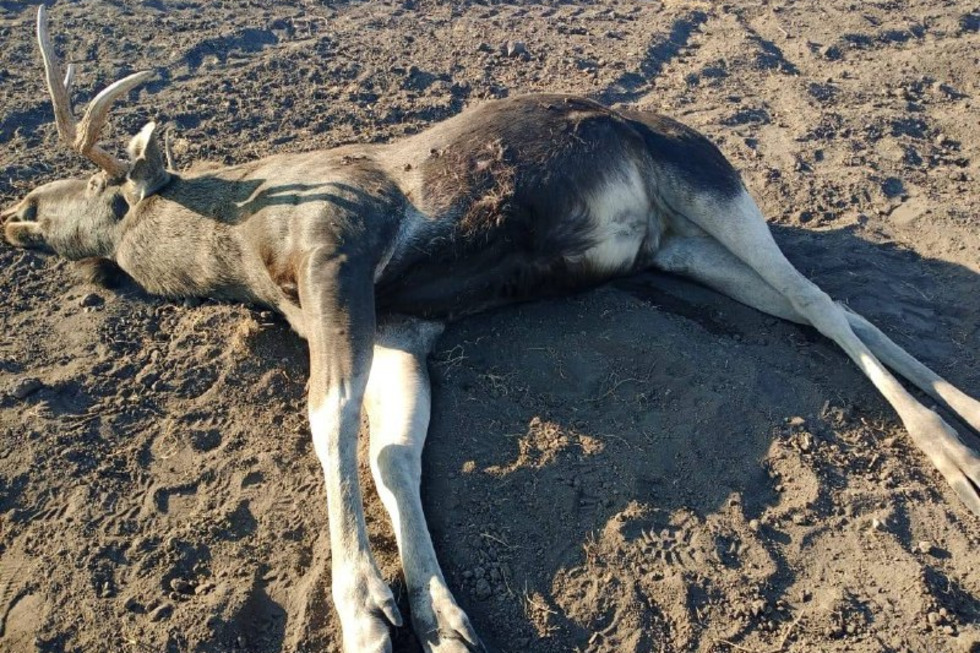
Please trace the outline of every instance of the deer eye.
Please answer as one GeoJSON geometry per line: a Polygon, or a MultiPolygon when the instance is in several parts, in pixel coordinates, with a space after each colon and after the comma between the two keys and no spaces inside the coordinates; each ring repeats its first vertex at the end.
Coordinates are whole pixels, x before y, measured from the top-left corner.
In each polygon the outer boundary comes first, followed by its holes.
{"type": "Polygon", "coordinates": [[[30,202],[17,213],[17,220],[23,222],[32,222],[36,220],[37,210],[37,206],[35,202],[30,202]]]}

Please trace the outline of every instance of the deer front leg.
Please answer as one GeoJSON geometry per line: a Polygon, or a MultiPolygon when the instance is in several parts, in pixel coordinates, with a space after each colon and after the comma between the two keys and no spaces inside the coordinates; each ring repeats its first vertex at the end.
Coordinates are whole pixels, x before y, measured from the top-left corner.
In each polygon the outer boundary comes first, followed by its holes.
{"type": "Polygon", "coordinates": [[[362,402],[370,370],[375,326],[373,288],[371,266],[324,248],[308,255],[299,274],[299,291],[311,357],[309,395],[309,415],[314,448],[323,469],[327,494],[332,570],[332,597],[341,621],[344,653],[378,653],[391,651],[390,625],[401,625],[401,618],[391,591],[381,577],[369,547],[357,470],[356,448],[362,402]]]}
{"type": "Polygon", "coordinates": [[[442,329],[441,324],[410,319],[389,320],[378,329],[366,399],[371,431],[371,467],[379,494],[390,516],[396,536],[407,587],[414,630],[426,653],[462,653],[484,649],[467,617],[450,592],[440,569],[426,523],[420,497],[421,457],[430,417],[430,389],[425,359],[442,329]]]}

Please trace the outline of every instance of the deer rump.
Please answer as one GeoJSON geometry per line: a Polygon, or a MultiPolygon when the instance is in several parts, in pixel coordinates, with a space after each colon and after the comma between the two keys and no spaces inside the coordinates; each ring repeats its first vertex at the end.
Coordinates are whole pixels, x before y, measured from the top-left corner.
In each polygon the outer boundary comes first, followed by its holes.
{"type": "Polygon", "coordinates": [[[378,306],[387,311],[449,319],[502,304],[554,295],[595,285],[609,278],[649,267],[669,223],[667,216],[675,211],[673,195],[711,194],[721,203],[743,191],[739,176],[720,152],[700,134],[666,117],[648,113],[622,113],[576,96],[532,95],[482,105],[378,153],[377,160],[393,162],[407,176],[404,221],[377,284],[378,306]]]}

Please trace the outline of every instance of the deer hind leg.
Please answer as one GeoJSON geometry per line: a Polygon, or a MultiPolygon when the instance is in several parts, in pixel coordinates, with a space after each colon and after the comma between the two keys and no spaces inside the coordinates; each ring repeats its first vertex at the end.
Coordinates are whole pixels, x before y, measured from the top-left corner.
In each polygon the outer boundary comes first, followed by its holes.
{"type": "Polygon", "coordinates": [[[764,281],[759,275],[710,236],[705,234],[701,236],[679,237],[673,236],[666,239],[654,255],[653,264],[658,269],[692,279],[737,301],[770,315],[801,324],[810,324],[801,316],[787,299],[764,281]]]}
{"type": "MultiPolygon", "coordinates": [[[[800,315],[785,296],[779,293],[751,268],[710,236],[706,234],[700,237],[672,237],[665,242],[655,255],[654,264],[659,269],[687,277],[714,289],[733,299],[767,314],[794,322],[810,325],[809,321],[800,315]]],[[[972,428],[980,433],[980,403],[958,389],[895,343],[864,317],[842,304],[838,303],[853,331],[880,361],[923,391],[952,410],[972,428]]]]}
{"type": "Polygon", "coordinates": [[[448,588],[438,563],[426,523],[420,498],[421,456],[430,416],[430,388],[425,359],[442,329],[442,324],[397,317],[385,323],[378,330],[365,402],[370,422],[371,468],[380,497],[389,514],[395,533],[407,586],[414,630],[426,653],[455,653],[482,650],[482,646],[465,613],[460,609],[448,588]]]}
{"type": "Polygon", "coordinates": [[[925,365],[891,340],[872,323],[846,306],[841,305],[852,328],[858,336],[875,354],[886,365],[954,412],[976,432],[980,434],[980,402],[961,391],[925,365]]]}
{"type": "Polygon", "coordinates": [[[980,516],[980,456],[961,441],[955,430],[933,411],[924,406],[909,393],[882,364],[882,360],[925,391],[945,402],[973,427],[977,429],[978,402],[956,389],[895,344],[863,318],[836,303],[824,292],[795,269],[780,251],[755,203],[746,192],[729,200],[703,194],[684,211],[684,217],[705,231],[718,244],[706,245],[711,239],[701,239],[699,256],[708,253],[704,262],[694,262],[698,256],[684,255],[677,248],[686,245],[665,243],[658,264],[668,270],[672,264],[684,268],[679,262],[687,259],[686,268],[680,271],[701,280],[738,300],[767,312],[811,325],[838,344],[858,366],[896,411],[913,440],[927,456],[971,510],[980,516]],[[721,267],[706,269],[712,263],[721,267]]]}

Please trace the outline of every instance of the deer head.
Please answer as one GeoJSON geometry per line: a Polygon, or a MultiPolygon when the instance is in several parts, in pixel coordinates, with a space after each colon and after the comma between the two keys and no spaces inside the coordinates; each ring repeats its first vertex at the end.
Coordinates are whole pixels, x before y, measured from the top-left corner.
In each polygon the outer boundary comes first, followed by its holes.
{"type": "Polygon", "coordinates": [[[37,35],[44,64],[46,83],[52,102],[59,136],[68,147],[98,165],[101,170],[87,180],[60,180],[43,185],[33,190],[16,205],[0,212],[0,224],[4,224],[4,236],[10,244],[20,247],[47,247],[63,257],[74,260],[90,257],[111,257],[121,221],[133,206],[164,187],[171,180],[155,123],[148,123],[128,145],[129,161],[121,161],[98,145],[99,135],[107,120],[110,107],[113,102],[153,76],[151,71],[138,72],[108,86],[89,103],[80,121],[75,121],[69,95],[75,67],[70,64],[65,75],[52,46],[48,30],[46,9],[42,6],[38,8],[37,35]]]}

